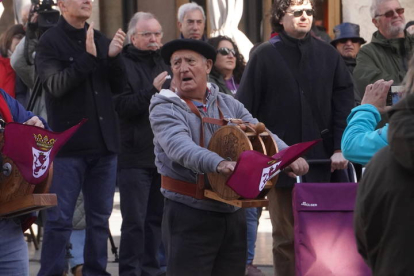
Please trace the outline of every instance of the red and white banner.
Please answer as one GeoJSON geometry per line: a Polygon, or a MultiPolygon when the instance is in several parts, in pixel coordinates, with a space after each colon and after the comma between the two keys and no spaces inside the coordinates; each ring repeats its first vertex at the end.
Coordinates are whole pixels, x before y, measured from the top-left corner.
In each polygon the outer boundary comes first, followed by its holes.
{"type": "Polygon", "coordinates": [[[250,150],[242,152],[239,157],[233,174],[227,180],[226,184],[242,197],[251,199],[256,198],[263,189],[267,182],[285,168],[295,161],[314,145],[320,141],[321,139],[312,141],[300,143],[291,146],[270,157],[256,151],[250,150]]]}
{"type": "Polygon", "coordinates": [[[39,184],[47,177],[50,166],[59,150],[78,129],[82,125],[87,121],[84,118],[80,123],[63,132],[58,133],[34,126],[11,122],[6,125],[4,131],[4,145],[2,149],[2,153],[12,159],[18,168],[24,179],[31,184],[39,184]]]}

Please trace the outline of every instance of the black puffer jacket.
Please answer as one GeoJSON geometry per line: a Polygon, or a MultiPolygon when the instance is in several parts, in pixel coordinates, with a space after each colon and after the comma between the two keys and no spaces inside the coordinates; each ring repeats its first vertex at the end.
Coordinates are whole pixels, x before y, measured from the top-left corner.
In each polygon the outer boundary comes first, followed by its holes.
{"type": "MultiPolygon", "coordinates": [[[[166,70],[172,77],[171,68],[165,64],[160,55],[159,51],[142,51],[130,44],[124,47],[123,52],[128,81],[125,89],[123,93],[115,97],[115,108],[119,115],[121,123],[121,153],[119,156],[118,164],[119,168],[155,168],[154,162],[155,158],[154,154],[153,135],[150,125],[149,118],[149,106],[151,97],[158,91],[153,85],[153,81],[155,77],[166,70]]],[[[170,84],[170,79],[164,83],[163,88],[169,88],[170,84]]]]}

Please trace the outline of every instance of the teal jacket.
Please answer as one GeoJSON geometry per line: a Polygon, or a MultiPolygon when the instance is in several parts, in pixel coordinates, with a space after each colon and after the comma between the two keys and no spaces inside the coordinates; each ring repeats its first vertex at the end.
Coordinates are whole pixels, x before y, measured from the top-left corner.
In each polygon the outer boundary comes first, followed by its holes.
{"type": "Polygon", "coordinates": [[[393,39],[387,39],[380,33],[377,31],[373,34],[371,42],[361,48],[357,56],[357,63],[353,73],[354,78],[359,92],[362,99],[366,86],[380,79],[389,80],[394,80],[394,85],[400,85],[407,71],[407,65],[412,53],[414,49],[414,36],[406,34],[405,38],[393,39]]]}
{"type": "Polygon", "coordinates": [[[342,153],[346,159],[359,164],[366,165],[377,151],[388,145],[387,135],[388,129],[388,123],[382,128],[374,130],[381,119],[381,116],[376,107],[369,104],[365,104],[353,108],[347,119],[348,124],[343,134],[341,143],[342,153]]]}

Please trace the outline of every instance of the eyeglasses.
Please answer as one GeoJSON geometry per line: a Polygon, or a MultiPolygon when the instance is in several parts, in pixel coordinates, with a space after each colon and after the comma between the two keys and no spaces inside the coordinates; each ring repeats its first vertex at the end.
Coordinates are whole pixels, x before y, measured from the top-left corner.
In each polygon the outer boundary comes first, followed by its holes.
{"type": "Polygon", "coordinates": [[[220,48],[216,51],[219,53],[224,56],[226,56],[230,54],[231,52],[232,54],[235,58],[236,54],[236,53],[234,49],[231,49],[224,47],[220,48]]]}
{"type": "Polygon", "coordinates": [[[359,38],[345,38],[337,40],[338,43],[343,43],[343,44],[347,43],[348,39],[349,40],[353,43],[360,43],[361,41],[361,39],[359,38]]]}
{"type": "Polygon", "coordinates": [[[313,16],[314,14],[314,10],[312,9],[303,9],[301,10],[295,10],[288,12],[289,11],[285,12],[288,13],[293,14],[294,17],[301,17],[303,14],[303,12],[306,12],[307,16],[313,16]]]}
{"type": "Polygon", "coordinates": [[[146,31],[142,32],[137,32],[137,34],[143,36],[145,38],[149,38],[153,35],[157,38],[159,38],[163,36],[163,32],[162,31],[154,32],[149,32],[146,31]]]}
{"type": "Polygon", "coordinates": [[[381,16],[385,16],[386,18],[390,18],[394,16],[394,12],[398,14],[399,15],[404,14],[404,8],[399,8],[397,9],[388,11],[383,14],[379,14],[375,16],[377,17],[381,16]]]}

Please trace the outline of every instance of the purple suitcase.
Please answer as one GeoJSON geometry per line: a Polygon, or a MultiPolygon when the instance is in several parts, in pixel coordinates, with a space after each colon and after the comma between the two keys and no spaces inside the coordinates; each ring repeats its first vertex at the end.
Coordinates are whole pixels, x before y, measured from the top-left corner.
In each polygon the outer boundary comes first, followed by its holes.
{"type": "Polygon", "coordinates": [[[294,188],[293,193],[294,235],[294,242],[296,262],[296,276],[366,276],[371,275],[370,269],[364,262],[362,258],[358,253],[353,229],[353,212],[355,203],[357,187],[357,183],[297,183],[294,188]]]}

